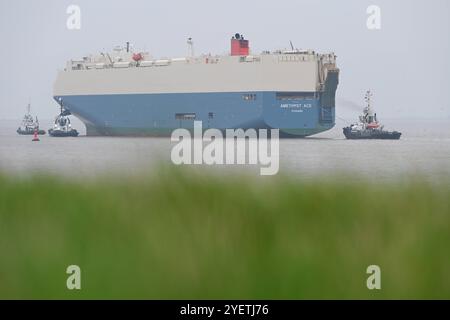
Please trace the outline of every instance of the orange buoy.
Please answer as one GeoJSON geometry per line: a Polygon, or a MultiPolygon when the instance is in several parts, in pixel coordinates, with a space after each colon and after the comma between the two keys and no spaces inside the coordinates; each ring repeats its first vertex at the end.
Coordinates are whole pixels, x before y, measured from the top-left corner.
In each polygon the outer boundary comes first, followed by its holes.
{"type": "Polygon", "coordinates": [[[34,136],[32,141],[35,142],[40,141],[39,137],[38,136],[38,131],[36,127],[34,131],[34,136]]]}

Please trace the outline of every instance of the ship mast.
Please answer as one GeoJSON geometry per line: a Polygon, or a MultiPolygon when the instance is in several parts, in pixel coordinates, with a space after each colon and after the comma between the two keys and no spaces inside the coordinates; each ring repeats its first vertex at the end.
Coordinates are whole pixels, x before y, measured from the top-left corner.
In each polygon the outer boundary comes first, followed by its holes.
{"type": "Polygon", "coordinates": [[[372,102],[371,100],[373,95],[369,89],[366,93],[365,98],[365,100],[367,104],[366,108],[364,109],[364,113],[370,115],[372,115],[372,102]]]}
{"type": "Polygon", "coordinates": [[[365,100],[367,104],[363,111],[363,115],[361,118],[361,122],[369,124],[369,123],[376,122],[376,115],[374,115],[372,108],[372,97],[373,95],[369,89],[366,93],[365,98],[365,100]]]}
{"type": "Polygon", "coordinates": [[[63,104],[61,96],[58,100],[59,100],[60,108],[60,114],[64,113],[63,112],[63,104]]]}
{"type": "Polygon", "coordinates": [[[188,57],[189,57],[193,58],[194,56],[194,43],[192,38],[190,36],[187,41],[188,47],[188,57]]]}

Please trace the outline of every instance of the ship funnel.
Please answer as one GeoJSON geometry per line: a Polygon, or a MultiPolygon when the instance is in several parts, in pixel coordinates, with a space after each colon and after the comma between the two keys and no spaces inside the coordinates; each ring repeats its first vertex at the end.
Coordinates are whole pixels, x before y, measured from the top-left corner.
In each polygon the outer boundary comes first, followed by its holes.
{"type": "Polygon", "coordinates": [[[231,55],[234,56],[245,56],[249,55],[249,41],[244,39],[243,35],[237,33],[232,37],[231,42],[231,55]]]}

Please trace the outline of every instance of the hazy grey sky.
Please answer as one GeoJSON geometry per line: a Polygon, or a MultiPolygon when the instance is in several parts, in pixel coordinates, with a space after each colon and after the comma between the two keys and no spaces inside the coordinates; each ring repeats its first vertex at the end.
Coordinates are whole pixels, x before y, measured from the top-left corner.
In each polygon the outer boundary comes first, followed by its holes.
{"type": "Polygon", "coordinates": [[[147,49],[155,56],[184,56],[186,52],[186,37],[194,37],[196,53],[228,53],[230,36],[238,31],[250,39],[252,52],[288,48],[290,39],[297,48],[310,48],[320,51],[335,51],[342,74],[338,91],[337,116],[352,115],[351,102],[362,103],[365,90],[371,88],[375,95],[375,106],[380,117],[399,117],[409,114],[415,117],[450,117],[450,36],[450,5],[448,0],[340,0],[269,0],[228,0],[224,1],[180,0],[136,0],[132,1],[98,0],[0,0],[0,35],[1,43],[0,60],[2,65],[0,79],[0,119],[21,118],[30,98],[35,112],[42,118],[52,118],[57,112],[57,107],[52,98],[52,91],[57,69],[63,69],[67,60],[98,52],[129,41],[137,48],[147,49]],[[81,31],[71,31],[66,28],[66,9],[71,3],[81,7],[81,31]],[[366,10],[369,5],[378,5],[381,9],[381,30],[368,30],[366,26],[367,15],[366,10]]]}

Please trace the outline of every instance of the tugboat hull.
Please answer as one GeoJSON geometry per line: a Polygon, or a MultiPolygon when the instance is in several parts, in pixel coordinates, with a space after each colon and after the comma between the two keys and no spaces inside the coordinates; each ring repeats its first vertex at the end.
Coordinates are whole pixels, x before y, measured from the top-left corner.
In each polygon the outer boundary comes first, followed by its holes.
{"type": "Polygon", "coordinates": [[[76,137],[80,134],[76,131],[78,130],[65,131],[57,130],[50,129],[49,131],[49,135],[53,137],[76,137]]]}
{"type": "MultiPolygon", "coordinates": [[[[34,130],[24,130],[20,128],[18,128],[17,131],[18,134],[21,135],[34,135],[34,130]]],[[[46,133],[46,131],[44,130],[38,130],[37,134],[40,135],[45,135],[46,133]]]]}
{"type": "Polygon", "coordinates": [[[374,139],[395,140],[399,140],[401,136],[401,133],[396,131],[369,130],[353,131],[352,131],[351,127],[345,127],[347,128],[343,128],[343,132],[346,138],[349,139],[374,139]]]}

